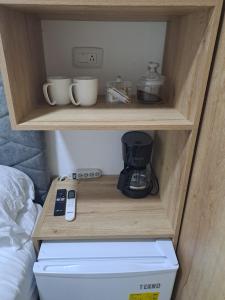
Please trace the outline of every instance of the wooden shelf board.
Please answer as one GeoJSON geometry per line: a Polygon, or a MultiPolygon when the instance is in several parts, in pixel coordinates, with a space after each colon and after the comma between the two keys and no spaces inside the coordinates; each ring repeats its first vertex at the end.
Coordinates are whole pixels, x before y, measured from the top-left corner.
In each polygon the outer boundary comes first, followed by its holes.
{"type": "Polygon", "coordinates": [[[136,238],[146,238],[173,237],[174,233],[171,223],[161,202],[159,196],[150,197],[142,199],[131,199],[124,196],[117,190],[116,186],[117,180],[117,176],[105,176],[100,179],[80,182],[78,185],[77,215],[76,221],[68,222],[65,221],[64,217],[53,217],[54,205],[54,201],[57,188],[65,188],[69,189],[74,188],[74,181],[70,180],[65,183],[54,181],[52,185],[45,204],[42,215],[33,234],[33,238],[37,240],[54,240],[77,239],[105,239],[136,238]]]}
{"type": "Polygon", "coordinates": [[[113,0],[109,2],[105,0],[60,0],[62,1],[54,0],[38,0],[34,1],[24,0],[0,0],[0,5],[3,5],[30,13],[37,13],[42,19],[65,19],[88,20],[117,20],[126,21],[131,20],[135,21],[152,20],[168,20],[174,17],[186,15],[205,8],[209,8],[215,6],[215,0],[202,0],[198,1],[190,0],[185,0],[181,1],[175,0],[160,1],[154,0],[138,0],[140,1],[132,0],[113,0]]]}
{"type": "Polygon", "coordinates": [[[215,6],[217,1],[213,0],[170,0],[164,1],[166,0],[138,0],[140,1],[132,0],[110,0],[110,2],[107,0],[31,0],[33,1],[27,0],[0,0],[0,4],[14,5],[31,7],[36,6],[48,6],[52,7],[65,6],[126,6],[143,7],[141,6],[150,7],[171,7],[169,6],[176,7],[188,7],[215,6]]]}
{"type": "Polygon", "coordinates": [[[44,104],[36,108],[23,120],[19,123],[16,129],[23,130],[35,129],[39,130],[72,129],[86,129],[90,130],[95,129],[113,129],[136,130],[140,129],[163,130],[191,130],[193,126],[192,122],[188,120],[180,113],[176,109],[168,107],[164,104],[158,105],[145,105],[134,102],[131,104],[109,104],[104,102],[100,99],[96,105],[88,108],[76,107],[72,105],[61,107],[54,107],[44,104]]]}

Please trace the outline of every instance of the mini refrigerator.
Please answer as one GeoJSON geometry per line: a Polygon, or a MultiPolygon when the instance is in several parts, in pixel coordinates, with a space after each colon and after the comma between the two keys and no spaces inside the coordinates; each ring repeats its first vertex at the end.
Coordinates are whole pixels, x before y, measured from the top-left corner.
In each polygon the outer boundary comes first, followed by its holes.
{"type": "Polygon", "coordinates": [[[33,268],[41,300],[145,300],[170,300],[178,267],[178,263],[171,240],[145,240],[143,241],[91,241],[43,242],[40,249],[38,259],[33,268]]]}

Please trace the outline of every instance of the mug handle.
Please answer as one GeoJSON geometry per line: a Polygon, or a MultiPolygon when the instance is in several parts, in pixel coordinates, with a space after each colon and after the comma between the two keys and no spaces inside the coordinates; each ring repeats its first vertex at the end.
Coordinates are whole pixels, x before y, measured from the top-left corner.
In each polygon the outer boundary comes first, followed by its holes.
{"type": "Polygon", "coordinates": [[[48,87],[54,84],[50,83],[45,83],[43,86],[43,90],[44,96],[46,100],[49,104],[53,106],[56,105],[56,101],[55,100],[51,100],[48,94],[48,87]]]}
{"type": "Polygon", "coordinates": [[[80,102],[76,99],[76,95],[75,94],[75,98],[74,98],[72,90],[74,85],[75,86],[78,84],[76,83],[72,83],[69,87],[69,94],[71,102],[75,105],[78,106],[80,105],[80,102]]]}

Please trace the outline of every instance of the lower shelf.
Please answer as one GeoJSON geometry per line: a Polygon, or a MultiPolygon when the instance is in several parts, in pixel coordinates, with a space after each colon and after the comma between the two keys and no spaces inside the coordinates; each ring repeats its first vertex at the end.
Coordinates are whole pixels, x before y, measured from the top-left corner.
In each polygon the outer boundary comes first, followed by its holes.
{"type": "Polygon", "coordinates": [[[84,239],[114,239],[147,238],[174,237],[174,232],[171,223],[163,206],[159,196],[145,198],[143,199],[131,199],[124,196],[116,189],[117,176],[105,176],[100,179],[80,182],[78,186],[77,213],[77,217],[75,221],[71,222],[66,222],[64,217],[53,217],[55,195],[57,188],[61,188],[74,189],[74,182],[70,180],[64,183],[54,181],[52,185],[45,204],[43,212],[34,232],[33,237],[37,240],[84,239]]]}
{"type": "Polygon", "coordinates": [[[43,130],[84,129],[91,130],[95,129],[112,130],[116,129],[123,130],[191,130],[193,126],[193,123],[185,118],[179,111],[174,108],[168,107],[164,103],[151,105],[137,103],[134,99],[131,104],[109,104],[102,98],[100,98],[95,106],[86,108],[82,107],[74,107],[73,105],[69,105],[62,107],[53,107],[46,104],[36,107],[19,123],[16,129],[23,130],[43,130]]]}

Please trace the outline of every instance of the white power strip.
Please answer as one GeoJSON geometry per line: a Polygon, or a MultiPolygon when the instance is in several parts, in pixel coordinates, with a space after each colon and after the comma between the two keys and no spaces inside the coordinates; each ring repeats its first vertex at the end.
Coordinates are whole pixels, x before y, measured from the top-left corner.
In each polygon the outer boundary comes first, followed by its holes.
{"type": "Polygon", "coordinates": [[[87,179],[98,178],[102,176],[102,170],[95,168],[84,168],[80,169],[77,169],[75,173],[72,173],[72,178],[75,179],[80,180],[87,179]]]}

